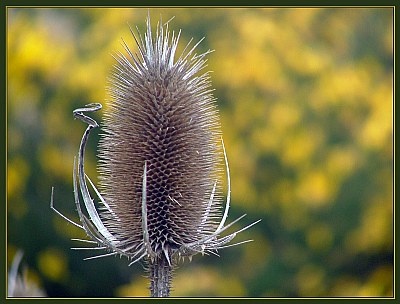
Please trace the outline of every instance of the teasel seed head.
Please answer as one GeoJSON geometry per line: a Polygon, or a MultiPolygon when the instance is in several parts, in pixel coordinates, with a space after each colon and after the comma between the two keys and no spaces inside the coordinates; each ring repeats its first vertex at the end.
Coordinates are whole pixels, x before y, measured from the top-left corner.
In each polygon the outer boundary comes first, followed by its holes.
{"type": "Polygon", "coordinates": [[[205,66],[207,53],[199,55],[194,54],[195,47],[185,52],[176,60],[175,55],[180,35],[170,34],[167,25],[158,24],[154,38],[148,18],[146,35],[138,38],[133,33],[139,49],[140,57],[132,53],[128,46],[124,43],[128,57],[120,53],[115,57],[117,61],[110,82],[109,92],[112,98],[104,118],[99,150],[100,166],[100,186],[101,192],[116,216],[104,217],[104,223],[118,240],[133,248],[143,243],[142,218],[142,190],[143,168],[145,161],[147,165],[146,177],[147,181],[147,223],[151,248],[155,253],[164,252],[171,254],[184,244],[196,241],[215,231],[218,225],[212,220],[201,222],[208,210],[210,219],[220,215],[220,198],[219,191],[215,191],[214,202],[211,209],[207,209],[214,182],[220,179],[222,155],[221,140],[221,130],[215,100],[210,89],[211,84],[208,72],[197,75],[205,66]]]}
{"type": "MultiPolygon", "coordinates": [[[[216,250],[252,241],[229,244],[236,235],[254,225],[257,221],[225,236],[220,235],[246,215],[244,215],[225,226],[230,204],[230,178],[228,162],[221,134],[221,128],[215,99],[212,93],[209,72],[203,72],[207,61],[205,57],[210,51],[198,55],[194,52],[201,41],[191,47],[191,40],[177,59],[176,54],[180,33],[170,32],[167,24],[159,22],[154,37],[148,16],[146,32],[143,37],[137,29],[137,35],[131,31],[138,48],[138,53],[132,52],[124,40],[123,45],[127,55],[120,52],[115,55],[116,62],[110,81],[110,100],[103,120],[98,151],[100,192],[84,172],[84,158],[87,141],[91,130],[99,126],[96,121],[83,113],[101,110],[101,104],[90,104],[73,112],[75,117],[88,124],[79,148],[78,163],[74,162],[74,189],[75,201],[81,224],[74,223],[53,207],[53,190],[50,207],[72,224],[84,230],[92,240],[76,240],[97,245],[96,249],[106,249],[109,253],[92,256],[87,259],[116,255],[126,256],[132,261],[129,265],[146,258],[148,262],[152,296],[169,296],[173,268],[177,260],[200,253],[205,254],[212,253],[217,255],[216,250]],[[224,161],[227,175],[227,200],[222,213],[222,185],[221,181],[224,161]],[[87,179],[99,199],[98,205],[94,202],[88,188],[87,179]],[[86,212],[81,207],[79,191],[83,200],[86,212]]],[[[73,249],[89,249],[85,247],[73,249]]]]}

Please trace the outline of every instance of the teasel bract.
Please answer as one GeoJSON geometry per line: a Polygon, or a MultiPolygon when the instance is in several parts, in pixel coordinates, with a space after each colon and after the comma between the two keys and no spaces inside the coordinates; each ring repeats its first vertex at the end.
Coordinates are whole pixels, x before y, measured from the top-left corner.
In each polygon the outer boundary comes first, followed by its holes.
{"type": "Polygon", "coordinates": [[[28,279],[28,269],[24,267],[21,273],[19,270],[20,266],[23,256],[23,251],[18,250],[13,258],[12,263],[7,275],[8,280],[7,289],[7,296],[10,297],[20,298],[45,297],[47,296],[45,291],[41,288],[33,281],[28,279]]]}
{"type": "Polygon", "coordinates": [[[250,241],[228,244],[238,233],[247,229],[258,221],[225,236],[220,235],[245,215],[225,226],[230,202],[230,180],[228,163],[222,138],[216,100],[212,94],[209,72],[200,73],[206,66],[206,56],[210,51],[198,55],[194,52],[201,41],[191,47],[191,39],[181,55],[175,59],[180,33],[169,32],[169,22],[164,24],[160,21],[153,36],[149,16],[146,23],[147,27],[144,37],[137,28],[137,35],[130,29],[138,48],[138,53],[133,53],[123,39],[122,43],[127,55],[120,52],[114,55],[116,62],[110,81],[109,89],[111,98],[103,123],[99,146],[100,192],[84,172],[84,153],[90,131],[98,126],[97,122],[83,113],[101,109],[101,104],[90,104],[74,111],[74,116],[88,124],[80,145],[77,169],[74,161],[74,187],[75,201],[81,224],[74,223],[54,209],[52,196],[51,207],[73,224],[85,230],[91,240],[79,240],[97,245],[94,249],[105,249],[107,253],[93,256],[86,259],[117,255],[126,256],[133,263],[145,259],[148,264],[151,296],[164,297],[170,294],[172,272],[180,258],[190,258],[197,253],[218,255],[216,250],[250,241]],[[223,211],[221,178],[225,163],[228,185],[227,200],[223,211]],[[100,201],[96,205],[90,195],[87,180],[100,201]],[[79,202],[78,187],[86,208],[85,214],[79,202]]]}

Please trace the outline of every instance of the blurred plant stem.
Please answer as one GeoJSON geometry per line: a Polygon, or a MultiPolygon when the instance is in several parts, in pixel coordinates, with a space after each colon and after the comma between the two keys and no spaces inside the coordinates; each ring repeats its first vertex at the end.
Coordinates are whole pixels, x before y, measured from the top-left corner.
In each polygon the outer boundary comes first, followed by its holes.
{"type": "Polygon", "coordinates": [[[169,297],[172,278],[172,266],[168,262],[164,255],[162,255],[157,257],[154,261],[149,263],[149,268],[151,285],[150,286],[151,293],[151,297],[169,297]]]}

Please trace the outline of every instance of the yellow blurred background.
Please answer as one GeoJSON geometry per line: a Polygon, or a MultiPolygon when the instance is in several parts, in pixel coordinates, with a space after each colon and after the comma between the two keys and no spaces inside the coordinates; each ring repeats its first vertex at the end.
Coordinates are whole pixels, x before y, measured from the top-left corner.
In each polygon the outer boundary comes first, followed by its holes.
{"type": "MultiPolygon", "coordinates": [[[[373,296],[393,296],[393,8],[153,8],[149,10],[154,27],[161,15],[163,22],[175,16],[169,27],[177,32],[182,29],[180,51],[193,36],[195,42],[205,37],[197,53],[213,49],[208,62],[221,116],[223,134],[231,169],[232,191],[231,220],[245,212],[248,216],[236,228],[260,217],[263,221],[241,235],[240,240],[251,238],[254,242],[220,251],[220,256],[196,256],[192,262],[181,264],[175,273],[172,296],[296,297],[373,296]]],[[[7,188],[8,202],[8,264],[19,249],[25,253],[22,264],[27,267],[30,279],[41,286],[50,297],[87,297],[148,296],[148,284],[142,264],[129,267],[127,260],[111,257],[88,261],[81,260],[90,253],[69,249],[79,244],[69,239],[83,237],[83,233],[52,212],[49,207],[51,187],[55,187],[55,206],[69,217],[77,221],[72,189],[73,162],[85,125],[73,119],[72,110],[91,102],[104,102],[107,98],[107,78],[114,62],[112,52],[123,51],[122,37],[135,52],[137,50],[128,25],[144,30],[148,9],[138,8],[7,8],[7,79],[8,139],[7,188]]],[[[97,137],[92,136],[86,156],[86,171],[96,181],[97,137]]],[[[92,115],[101,122],[102,111],[92,115]]]]}

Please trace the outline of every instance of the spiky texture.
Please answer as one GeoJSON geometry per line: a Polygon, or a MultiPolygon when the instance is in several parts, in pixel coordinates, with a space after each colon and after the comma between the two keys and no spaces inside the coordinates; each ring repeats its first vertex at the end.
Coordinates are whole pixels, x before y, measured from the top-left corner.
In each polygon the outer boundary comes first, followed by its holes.
{"type": "Polygon", "coordinates": [[[208,72],[198,74],[205,66],[205,56],[209,51],[200,55],[193,53],[197,45],[190,49],[188,45],[182,55],[175,59],[180,34],[170,33],[167,25],[158,24],[155,37],[152,34],[149,18],[146,33],[143,38],[138,31],[138,37],[131,31],[137,44],[139,54],[134,54],[124,41],[127,56],[119,52],[115,57],[116,63],[110,86],[111,100],[104,119],[99,149],[100,163],[99,167],[101,192],[113,213],[107,210],[99,215],[103,217],[104,224],[119,243],[118,247],[126,253],[132,253],[143,249],[142,209],[142,184],[144,163],[147,163],[147,186],[146,190],[147,202],[147,223],[151,248],[157,255],[162,253],[169,257],[183,245],[197,241],[209,235],[216,230],[217,225],[212,219],[220,215],[220,197],[217,190],[211,207],[208,211],[209,202],[214,183],[220,179],[220,165],[222,160],[221,135],[219,120],[214,98],[210,89],[210,78],[208,72]]]}
{"type": "Polygon", "coordinates": [[[205,57],[210,51],[197,55],[193,52],[198,44],[189,49],[190,41],[179,58],[174,60],[180,34],[168,32],[168,25],[158,24],[154,39],[148,17],[146,34],[138,38],[132,33],[139,49],[139,55],[133,54],[125,42],[123,43],[128,56],[118,53],[115,57],[116,63],[110,86],[111,99],[104,119],[99,149],[100,192],[84,172],[84,156],[89,135],[92,129],[99,126],[95,120],[84,114],[102,109],[101,104],[95,103],[73,111],[74,117],[88,124],[81,141],[77,164],[75,159],[73,176],[75,202],[81,225],[71,221],[54,207],[52,191],[50,206],[54,211],[70,223],[84,230],[92,240],[76,239],[85,243],[98,245],[93,248],[84,247],[72,248],[81,250],[94,249],[104,249],[110,252],[86,258],[92,259],[116,255],[126,256],[132,261],[130,265],[146,257],[151,282],[150,287],[152,296],[161,297],[168,296],[171,288],[171,279],[176,260],[182,257],[191,257],[197,253],[208,254],[224,248],[250,242],[249,240],[227,245],[239,234],[259,222],[259,220],[225,236],[220,235],[245,216],[245,214],[225,226],[230,205],[230,178],[228,162],[221,135],[219,120],[214,98],[211,92],[209,74],[200,72],[206,65],[205,57]],[[220,166],[223,155],[225,163],[228,193],[223,215],[220,211],[221,205],[220,166]],[[95,204],[88,187],[87,180],[99,199],[99,205],[95,204]],[[84,204],[82,208],[79,196],[79,191],[84,204]]]}

